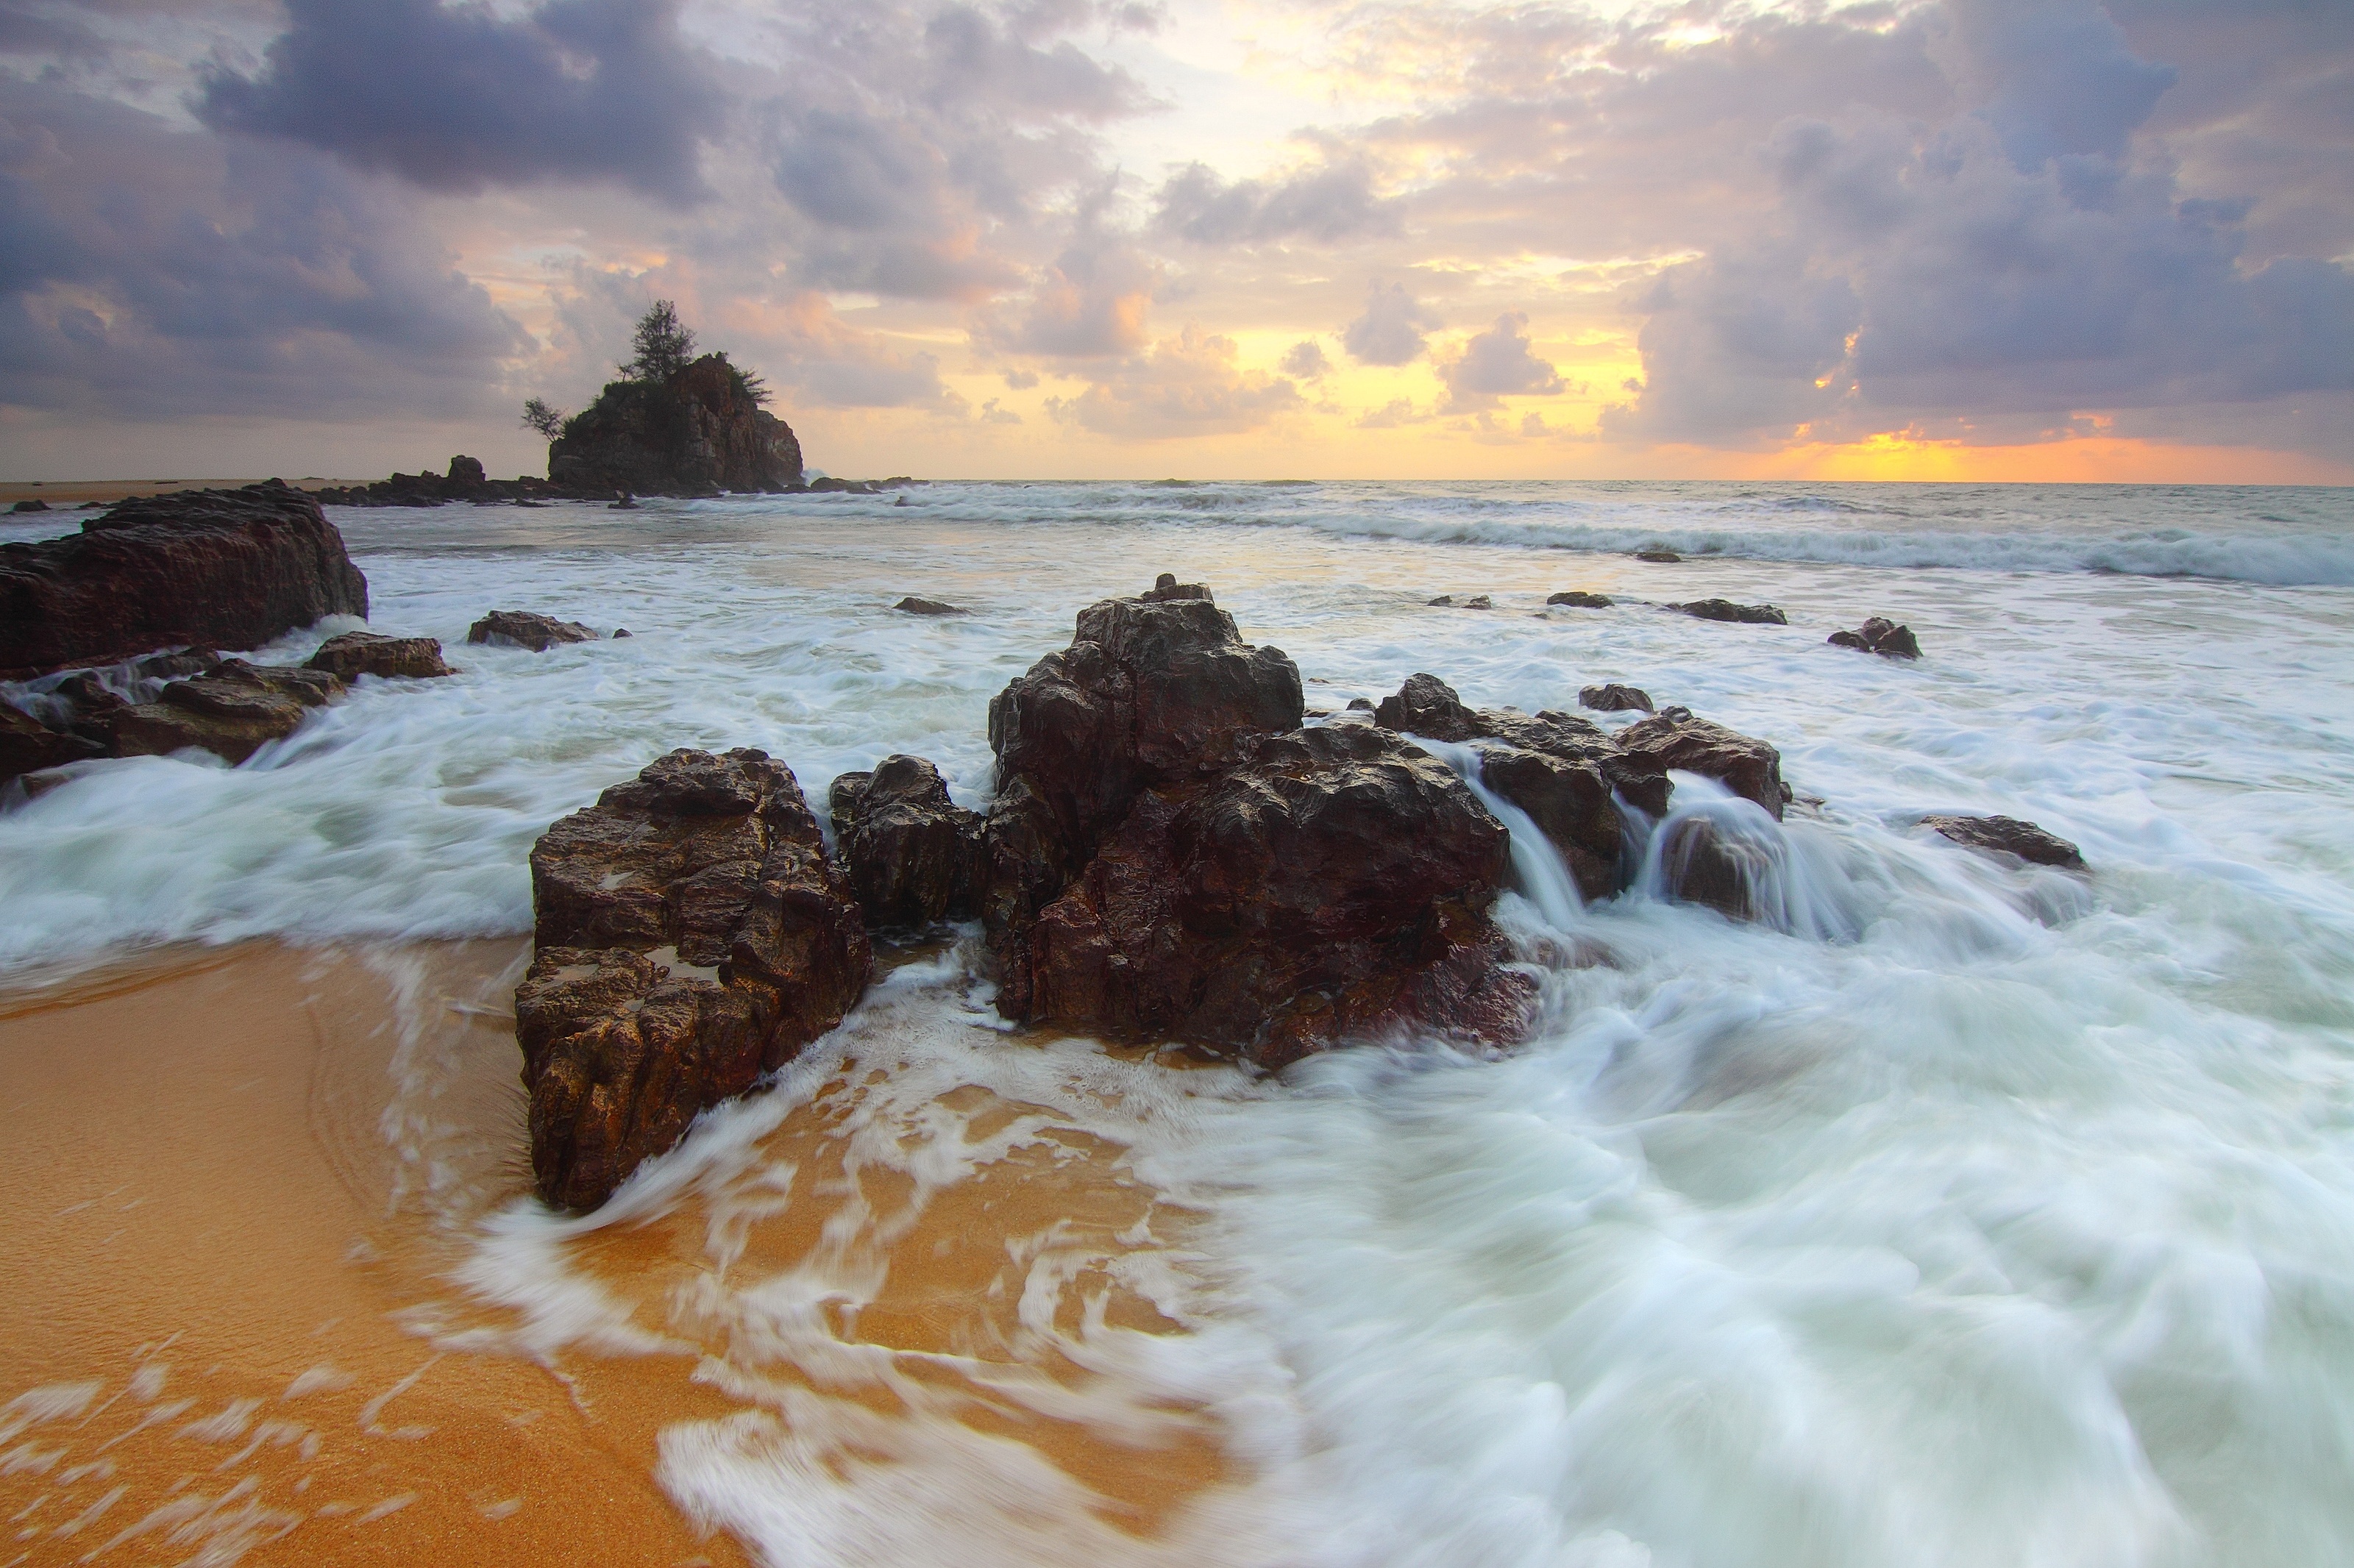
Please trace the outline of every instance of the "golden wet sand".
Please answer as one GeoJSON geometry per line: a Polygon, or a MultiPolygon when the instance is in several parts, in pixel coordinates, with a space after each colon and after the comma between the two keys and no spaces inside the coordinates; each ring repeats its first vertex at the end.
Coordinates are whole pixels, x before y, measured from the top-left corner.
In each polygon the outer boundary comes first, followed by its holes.
{"type": "Polygon", "coordinates": [[[10,1244],[0,1251],[0,1563],[531,1563],[583,1560],[674,1564],[748,1562],[727,1535],[693,1524],[655,1482],[661,1434],[735,1417],[863,1432],[822,1439],[837,1467],[891,1455],[890,1432],[917,1423],[1023,1444],[1117,1537],[1150,1541],[1188,1501],[1234,1480],[1209,1420],[1179,1402],[1103,1396],[1104,1371],[1079,1363],[1101,1330],[1179,1331],[1121,1270],[1186,1224],[1123,1171],[1118,1146],[972,1085],[885,1105],[886,1071],[852,1056],[739,1157],[646,1217],[562,1238],[566,1276],[594,1286],[641,1343],[637,1354],[543,1331],[451,1277],[479,1248],[482,1223],[528,1190],[508,1000],[523,944],[508,941],[307,952],[267,942],[188,952],[0,997],[0,1200],[10,1244]],[[826,1305],[806,1322],[773,1318],[765,1291],[780,1280],[807,1282],[826,1305]],[[950,1157],[946,1178],[899,1158],[931,1139],[950,1157]]]}

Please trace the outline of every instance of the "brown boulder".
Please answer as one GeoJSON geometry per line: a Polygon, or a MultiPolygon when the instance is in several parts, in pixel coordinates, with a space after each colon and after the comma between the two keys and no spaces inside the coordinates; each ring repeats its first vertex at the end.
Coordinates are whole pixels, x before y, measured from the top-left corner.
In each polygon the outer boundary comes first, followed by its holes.
{"type": "Polygon", "coordinates": [[[277,666],[259,666],[229,658],[204,673],[167,684],[156,702],[125,707],[111,715],[116,756],[164,755],[191,747],[210,751],[234,765],[244,762],[265,743],[291,735],[312,709],[343,694],[345,683],[331,673],[277,666]]]}
{"type": "Polygon", "coordinates": [[[1599,712],[1640,711],[1648,714],[1655,711],[1652,700],[1640,689],[1614,683],[1581,688],[1579,698],[1581,706],[1599,712]]]}
{"type": "Polygon", "coordinates": [[[1371,726],[1349,724],[1267,736],[1222,778],[1146,794],[1068,892],[1044,909],[1030,937],[1032,1018],[1119,1039],[1178,1039],[1275,1067],[1350,1037],[1415,1027],[1495,1044],[1519,1039],[1527,1030],[1534,992],[1486,916],[1509,871],[1508,836],[1450,770],[1416,747],[1371,726]]]}
{"type": "Polygon", "coordinates": [[[858,904],[825,854],[818,827],[790,769],[754,749],[725,754],[675,750],[550,828],[531,852],[537,953],[515,1000],[537,1192],[553,1206],[595,1208],[643,1160],[672,1148],[698,1113],[740,1093],[836,1024],[864,990],[872,958],[858,904]]]}
{"type": "Polygon", "coordinates": [[[391,678],[431,678],[453,673],[443,659],[440,643],[435,638],[398,638],[366,632],[345,632],[328,640],[306,663],[306,669],[327,672],[348,683],[363,673],[391,678]]]}
{"type": "Polygon", "coordinates": [[[1771,604],[1744,605],[1718,598],[1683,603],[1669,603],[1662,608],[1697,618],[1716,621],[1746,624],[1787,625],[1787,616],[1771,604]]]}
{"type": "Polygon", "coordinates": [[[965,920],[977,916],[985,873],[983,820],[978,813],[954,805],[935,766],[922,758],[897,755],[885,758],[873,772],[847,772],[835,779],[829,799],[835,845],[870,928],[922,927],[941,920],[965,920]]]}
{"type": "Polygon", "coordinates": [[[1922,823],[1958,844],[1999,856],[2011,856],[2026,863],[2078,871],[2088,869],[2078,847],[2031,822],[2002,816],[1930,815],[1922,819],[1922,823]]]}
{"type": "Polygon", "coordinates": [[[595,630],[578,622],[561,621],[538,612],[494,610],[471,626],[467,640],[470,644],[505,643],[541,652],[553,646],[597,640],[595,630]]]}
{"type": "Polygon", "coordinates": [[[190,491],[126,501],[85,522],[80,534],[37,543],[0,545],[0,679],[15,679],[75,665],[111,662],[160,648],[195,643],[249,649],[332,614],[366,614],[366,582],[315,502],[281,483],[228,491],[190,491]]]}
{"type": "Polygon", "coordinates": [[[1615,740],[1626,754],[1661,770],[1684,770],[1717,779],[1779,821],[1792,792],[1781,778],[1779,752],[1771,745],[1690,715],[1686,709],[1672,707],[1650,718],[1639,721],[1618,733],[1615,740]]]}
{"type": "Polygon", "coordinates": [[[1912,660],[1921,657],[1921,651],[1916,638],[1907,626],[1897,624],[1879,616],[1865,620],[1859,630],[1836,630],[1826,640],[1830,644],[1874,653],[1886,657],[1912,660]]]}

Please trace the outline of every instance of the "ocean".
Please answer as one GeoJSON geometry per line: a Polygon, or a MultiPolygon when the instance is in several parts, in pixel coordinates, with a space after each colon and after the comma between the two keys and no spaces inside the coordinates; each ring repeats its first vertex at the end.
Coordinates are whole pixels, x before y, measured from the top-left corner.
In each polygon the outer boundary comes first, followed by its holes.
{"type": "MultiPolygon", "coordinates": [[[[441,638],[459,677],[365,684],[241,768],[166,758],[110,761],[0,817],[0,981],[28,993],[150,950],[262,940],[349,952],[398,979],[441,945],[529,933],[528,849],[549,823],[673,747],[760,747],[789,764],[820,812],[830,780],[898,751],[931,758],[964,805],[989,799],[988,699],[1069,633],[1079,609],[1169,573],[1208,585],[1250,641],[1281,647],[1327,713],[1431,672],[1475,705],[1574,710],[1579,686],[1617,681],[1776,745],[1799,800],[1780,833],[1771,919],[1743,925],[1638,886],[1584,908],[1525,836],[1502,917],[1543,987],[1537,1038],[1490,1056],[1428,1044],[1331,1053],[1277,1076],[1004,1026],[970,968],[971,937],[901,948],[864,1006],[758,1095],[720,1110],[592,1217],[551,1216],[509,1174],[437,1183],[432,1036],[466,1020],[422,1002],[398,1012],[404,1077],[376,1135],[413,1168],[449,1259],[403,1324],[442,1353],[558,1366],[631,1357],[682,1390],[648,1467],[672,1507],[771,1564],[1272,1563],[1455,1568],[2138,1568],[2354,1562],[2354,492],[2313,489],[1694,483],[1228,484],[934,483],[895,494],[331,514],[370,580],[374,630],[441,638]],[[1917,826],[1939,810],[2024,817],[2082,846],[2091,877],[1998,865],[1917,826]],[[535,609],[631,636],[530,652],[462,644],[467,624],[494,608],[535,609]],[[1872,614],[1910,624],[1926,657],[1899,663],[1825,644],[1872,614]],[[1657,608],[1711,596],[1779,606],[1787,626],[1714,624],[1657,608]],[[613,1239],[651,1226],[673,1239],[658,1266],[613,1239]],[[891,609],[906,594],[970,612],[922,620],[891,609]],[[1573,588],[1611,596],[1606,610],[1545,607],[1573,588]]],[[[509,961],[467,1005],[495,1013],[519,970],[509,961]]],[[[344,620],[259,655],[299,662],[344,620]]],[[[0,539],[61,533],[55,516],[0,524],[0,539]]]]}

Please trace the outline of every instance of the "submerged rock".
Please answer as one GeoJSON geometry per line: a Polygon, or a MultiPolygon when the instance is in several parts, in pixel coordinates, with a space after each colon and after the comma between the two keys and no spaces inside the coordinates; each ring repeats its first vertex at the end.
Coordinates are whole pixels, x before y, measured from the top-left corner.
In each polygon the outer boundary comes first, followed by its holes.
{"type": "Polygon", "coordinates": [[[27,774],[106,754],[104,746],[68,731],[53,729],[30,714],[7,702],[0,701],[0,784],[27,774]]]}
{"type": "Polygon", "coordinates": [[[963,920],[977,916],[987,863],[981,814],[953,804],[937,768],[925,759],[898,754],[885,758],[871,772],[848,772],[835,779],[828,798],[836,849],[870,928],[919,928],[942,920],[963,920]]]}
{"type": "Polygon", "coordinates": [[[1638,561],[1656,564],[1677,564],[1683,559],[1677,552],[1661,548],[1633,551],[1632,557],[1638,561]]]}
{"type": "Polygon", "coordinates": [[[700,1111],[738,1094],[839,1022],[866,985],[872,953],[859,906],[826,855],[817,824],[790,769],[754,749],[725,754],[675,750],[550,828],[531,852],[537,952],[515,999],[536,1188],[547,1203],[578,1210],[597,1207],[645,1160],[672,1147],[700,1111]]]}
{"type": "Polygon", "coordinates": [[[345,683],[328,672],[257,665],[228,658],[206,673],[169,683],[154,703],[126,706],[111,716],[116,756],[163,755],[190,747],[210,751],[233,764],[242,763],[265,743],[292,735],[310,711],[345,694],[345,683]]]}
{"type": "Polygon", "coordinates": [[[504,643],[540,652],[557,645],[595,641],[598,633],[581,623],[558,620],[538,612],[494,610],[471,626],[467,640],[470,644],[504,643]]]}
{"type": "Polygon", "coordinates": [[[1909,627],[1892,622],[1884,618],[1874,617],[1866,620],[1858,630],[1836,630],[1826,640],[1829,644],[1872,652],[1886,657],[1912,660],[1921,657],[1921,648],[1909,627]]]}
{"type": "Polygon", "coordinates": [[[154,650],[193,644],[249,649],[332,614],[366,615],[367,584],[315,502],[281,483],[228,491],[188,491],[126,501],[83,523],[80,533],[37,543],[0,545],[0,679],[16,679],[77,665],[109,662],[154,650]]]}
{"type": "Polygon", "coordinates": [[[1999,856],[2010,856],[2026,863],[2079,872],[2088,869],[2078,846],[2031,822],[1999,815],[1985,817],[1941,814],[1923,817],[1921,823],[1958,844],[1999,856]]]}
{"type": "Polygon", "coordinates": [[[1581,688],[1579,695],[1580,705],[1598,712],[1638,711],[1650,713],[1655,712],[1652,701],[1640,688],[1612,683],[1581,688]]]}
{"type": "Polygon", "coordinates": [[[1688,771],[1719,780],[1742,798],[1753,801],[1778,821],[1793,794],[1781,777],[1779,751],[1767,743],[1690,715],[1687,710],[1672,707],[1618,732],[1616,741],[1626,753],[1658,768],[1688,771]]]}
{"type": "Polygon", "coordinates": [[[453,673],[443,659],[440,641],[428,637],[398,638],[366,632],[345,632],[330,639],[307,661],[306,669],[327,672],[348,683],[363,673],[395,678],[436,678],[453,673]]]}
{"type": "Polygon", "coordinates": [[[1546,605],[1589,609],[1612,608],[1614,601],[1606,595],[1582,590],[1567,590],[1549,595],[1546,605]]]}
{"type": "Polygon", "coordinates": [[[1787,618],[1781,610],[1770,604],[1744,605],[1719,598],[1695,601],[1666,604],[1663,608],[1696,618],[1716,621],[1746,624],[1787,625],[1787,618]]]}
{"type": "Polygon", "coordinates": [[[960,616],[969,613],[960,608],[943,602],[914,596],[908,596],[896,602],[894,609],[906,613],[928,617],[960,616]]]}
{"type": "Polygon", "coordinates": [[[1344,1038],[1413,1027],[1496,1044],[1524,1035],[1534,995],[1528,977],[1502,967],[1511,955],[1486,916],[1509,871],[1509,838],[1449,769],[1422,750],[1372,726],[1352,724],[1267,736],[1224,776],[1192,787],[1148,791],[1069,890],[1042,911],[1029,938],[1034,975],[1030,1017],[1122,1039],[1174,1039],[1213,1047],[1274,1067],[1344,1038]]]}

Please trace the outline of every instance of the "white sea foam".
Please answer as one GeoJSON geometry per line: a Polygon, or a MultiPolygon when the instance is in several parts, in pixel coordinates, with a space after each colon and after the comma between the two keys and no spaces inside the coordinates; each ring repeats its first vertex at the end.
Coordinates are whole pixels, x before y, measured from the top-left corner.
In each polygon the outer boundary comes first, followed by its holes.
{"type": "MultiPolygon", "coordinates": [[[[1336,1054],[1269,1083],[1004,1038],[948,959],[903,970],[770,1094],[723,1109],[589,1222],[508,1211],[482,1233],[464,1283],[503,1319],[440,1325],[453,1348],[673,1357],[740,1409],[664,1435],[660,1478],[680,1504],[779,1563],[1070,1561],[1705,1568],[2199,1564],[2297,1568],[2354,1555],[2354,598],[2324,493],[2001,493],[1976,520],[1920,511],[1961,501],[1861,486],[1869,516],[1760,493],[1748,517],[1706,519],[1705,488],[1107,486],[934,486],[900,509],[853,497],[547,512],[342,513],[386,629],[457,639],[491,607],[537,608],[637,635],[544,653],[453,647],[455,681],[373,683],[243,768],[158,759],[105,764],[0,818],[0,955],[21,974],[159,938],[451,935],[528,927],[525,851],[545,824],[674,744],[764,746],[811,790],[896,749],[934,757],[969,803],[987,791],[986,700],[1098,598],[1168,571],[1211,583],[1250,636],[1291,652],[1325,711],[1430,670],[1476,705],[1568,707],[1579,684],[1617,679],[1776,743],[1801,800],[1779,827],[1747,820],[1784,878],[1765,924],[1664,902],[1656,880],[1595,905],[1515,899],[1508,913],[1543,967],[1541,1037],[1492,1062],[1433,1048],[1336,1054]],[[1152,1539],[1107,1527],[1071,1478],[952,1417],[926,1381],[840,1332],[838,1312],[875,1298],[879,1236],[1029,1150],[1085,1135],[1152,1202],[1204,1217],[1100,1252],[1175,1330],[1144,1335],[1087,1319],[1070,1248],[1023,1259],[1017,1338],[1081,1371],[1041,1381],[1013,1353],[937,1365],[1114,1436],[1196,1407],[1235,1476],[1152,1539]],[[906,1191],[790,1270],[737,1259],[784,1189],[762,1140],[855,1054],[854,1156],[906,1191]],[[587,1265],[586,1235],[693,1206],[711,1213],[712,1283],[644,1310],[587,1265]],[[2083,845],[2094,876],[2003,867],[1916,826],[1946,809],[2026,816],[2083,845]],[[1528,530],[1576,525],[1646,545],[1737,531],[1750,548],[1664,567],[1552,547],[1528,530]],[[1766,558],[1792,538],[1904,535],[1924,569],[1766,558]],[[1929,657],[1908,665],[1825,646],[1826,632],[1877,612],[1910,622],[1929,657]],[[2293,588],[2079,569],[2141,525],[2173,532],[2147,569],[2303,582],[2293,588]],[[1788,627],[1702,623],[1642,601],[1718,596],[1780,604],[1788,627]],[[887,608],[912,591],[976,613],[919,621],[887,608]],[[1543,609],[1567,586],[1612,593],[1616,609],[1543,609]],[[966,1084],[1020,1109],[1010,1121],[958,1109],[966,1084]],[[1437,592],[1492,594],[1490,613],[1426,608],[1437,592]]],[[[1726,810],[1687,781],[1677,812],[1726,810]]]]}

